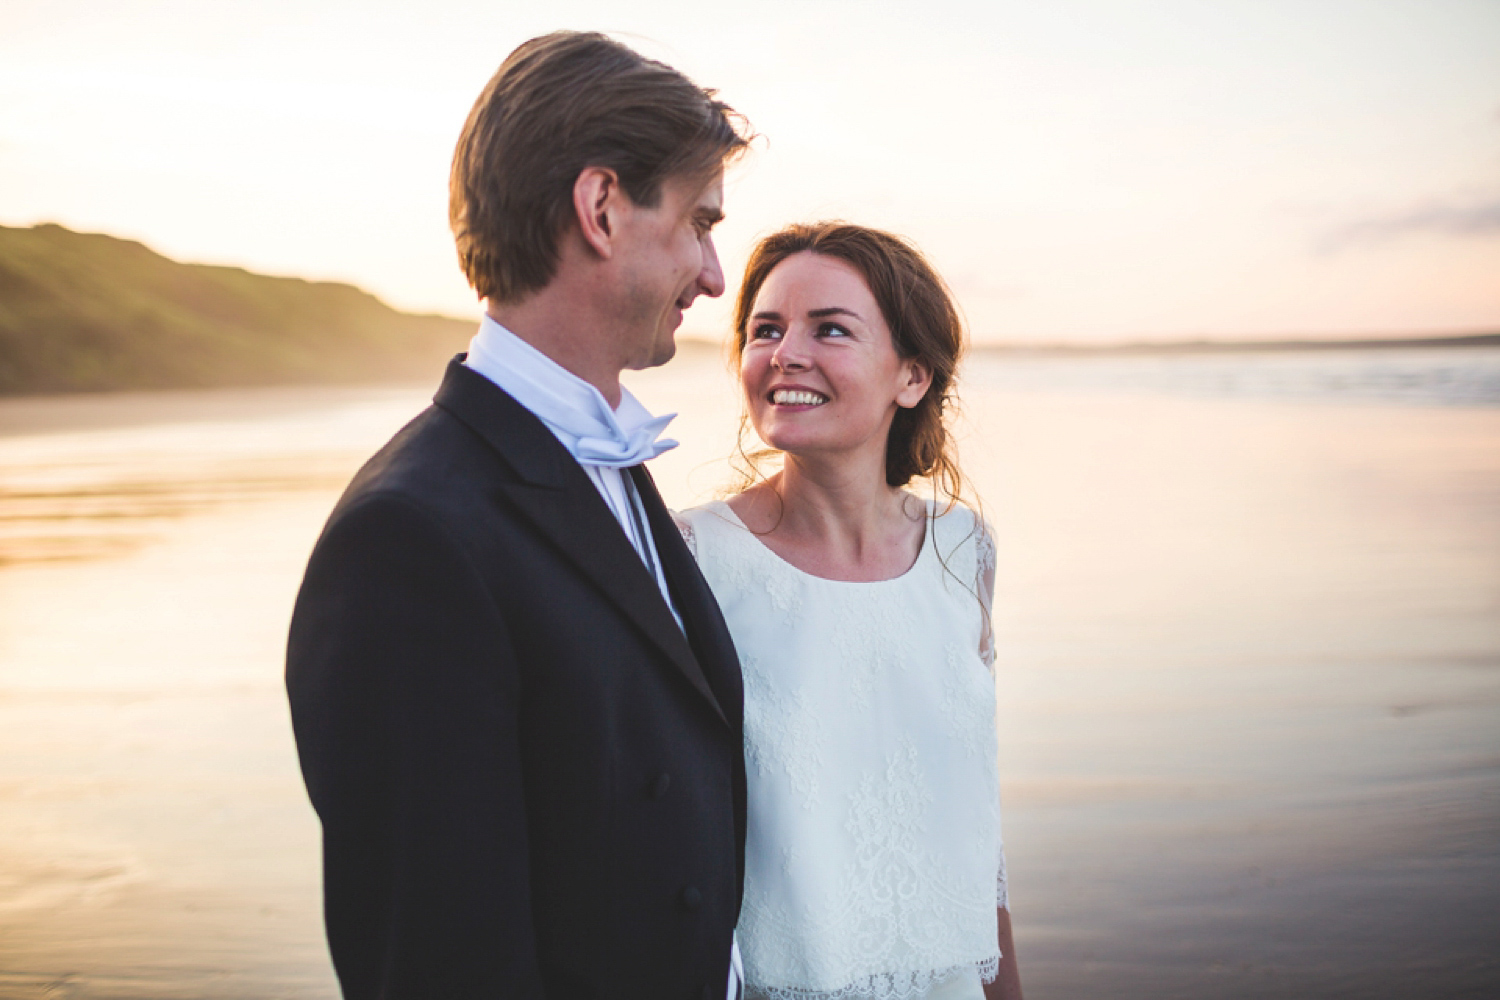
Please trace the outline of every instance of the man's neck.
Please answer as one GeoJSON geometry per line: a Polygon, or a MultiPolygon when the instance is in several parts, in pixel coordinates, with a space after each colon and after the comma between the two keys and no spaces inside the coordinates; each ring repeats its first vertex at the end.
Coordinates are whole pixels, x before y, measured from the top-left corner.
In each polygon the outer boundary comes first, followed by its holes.
{"type": "Polygon", "coordinates": [[[557,296],[538,293],[512,305],[487,302],[486,311],[490,318],[572,374],[594,386],[612,407],[618,407],[621,400],[620,375],[622,368],[617,362],[603,357],[597,342],[586,334],[597,334],[598,326],[571,309],[558,309],[557,296]]]}

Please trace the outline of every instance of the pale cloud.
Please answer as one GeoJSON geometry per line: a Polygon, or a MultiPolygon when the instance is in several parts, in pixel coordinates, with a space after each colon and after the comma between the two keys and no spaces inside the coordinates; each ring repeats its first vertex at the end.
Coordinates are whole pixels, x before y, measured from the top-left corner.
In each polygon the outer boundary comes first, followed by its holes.
{"type": "Polygon", "coordinates": [[[1322,240],[1322,250],[1331,251],[1419,235],[1460,238],[1492,237],[1500,236],[1500,195],[1491,198],[1462,201],[1432,202],[1403,211],[1355,220],[1336,228],[1322,240]]]}

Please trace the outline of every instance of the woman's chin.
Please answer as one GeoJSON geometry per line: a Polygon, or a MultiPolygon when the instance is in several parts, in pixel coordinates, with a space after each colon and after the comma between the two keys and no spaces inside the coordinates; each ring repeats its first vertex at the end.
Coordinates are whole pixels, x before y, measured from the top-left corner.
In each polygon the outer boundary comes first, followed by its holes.
{"type": "Polygon", "coordinates": [[[839,443],[809,438],[808,435],[773,435],[765,439],[769,447],[792,458],[826,461],[842,453],[847,453],[847,447],[841,447],[839,443]]]}
{"type": "Polygon", "coordinates": [[[791,455],[799,454],[807,450],[814,443],[808,441],[808,435],[789,432],[784,429],[772,429],[774,430],[760,432],[758,436],[769,448],[791,455]]]}

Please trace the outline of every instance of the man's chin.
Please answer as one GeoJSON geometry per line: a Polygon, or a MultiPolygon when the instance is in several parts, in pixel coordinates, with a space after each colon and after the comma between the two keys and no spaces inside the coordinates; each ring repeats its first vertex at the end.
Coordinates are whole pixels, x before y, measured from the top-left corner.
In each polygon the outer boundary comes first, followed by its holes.
{"type": "Polygon", "coordinates": [[[668,332],[653,345],[650,355],[645,359],[629,366],[630,370],[642,370],[665,365],[675,356],[677,349],[674,332],[668,332]]]}

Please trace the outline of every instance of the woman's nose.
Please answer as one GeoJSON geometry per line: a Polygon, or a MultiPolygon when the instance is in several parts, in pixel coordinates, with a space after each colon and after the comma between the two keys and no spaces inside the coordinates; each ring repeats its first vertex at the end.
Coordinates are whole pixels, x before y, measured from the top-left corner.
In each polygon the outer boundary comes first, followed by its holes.
{"type": "Polygon", "coordinates": [[[772,365],[783,371],[798,370],[805,370],[808,366],[807,360],[794,337],[784,336],[772,357],[772,365]]]}

